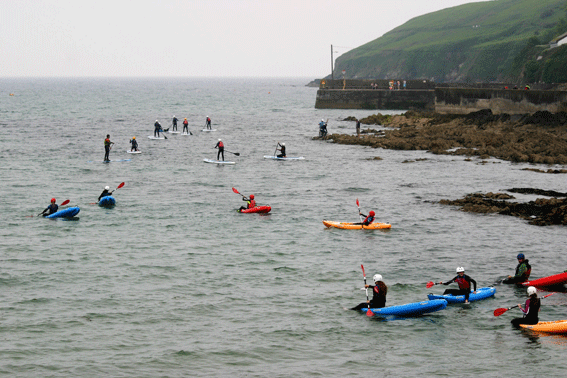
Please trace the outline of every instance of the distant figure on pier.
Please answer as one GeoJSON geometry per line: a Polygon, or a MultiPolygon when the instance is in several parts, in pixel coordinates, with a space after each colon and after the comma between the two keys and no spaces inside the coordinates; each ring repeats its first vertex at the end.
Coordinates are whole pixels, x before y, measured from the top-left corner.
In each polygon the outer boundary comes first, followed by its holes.
{"type": "Polygon", "coordinates": [[[404,80],[403,83],[403,88],[405,91],[406,87],[406,80],[404,80]]]}

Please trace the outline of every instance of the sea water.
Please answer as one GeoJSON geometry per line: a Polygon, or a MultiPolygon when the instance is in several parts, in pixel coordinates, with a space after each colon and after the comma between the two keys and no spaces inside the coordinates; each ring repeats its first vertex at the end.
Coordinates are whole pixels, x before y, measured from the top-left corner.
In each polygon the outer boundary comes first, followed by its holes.
{"type": "MultiPolygon", "coordinates": [[[[423,151],[393,151],[314,140],[320,119],[329,120],[329,133],[355,133],[355,123],[343,120],[350,115],[360,119],[377,111],[314,109],[316,89],[305,86],[309,79],[0,79],[0,172],[2,205],[0,209],[0,375],[24,377],[130,377],[245,376],[249,377],[358,376],[511,376],[534,372],[541,376],[563,376],[567,338],[512,329],[509,321],[521,313],[516,309],[494,318],[494,309],[525,302],[526,290],[494,283],[514,271],[517,253],[522,251],[531,262],[533,279],[559,273],[567,268],[565,226],[538,227],[514,217],[468,213],[437,203],[442,199],[457,199],[474,192],[501,192],[516,186],[565,191],[565,177],[522,170],[530,165],[495,160],[436,155],[423,151]],[[429,292],[441,294],[446,286],[425,287],[427,282],[452,279],[459,265],[482,287],[496,285],[496,297],[465,306],[457,305],[420,318],[385,321],[342,309],[365,301],[361,263],[369,277],[380,272],[389,288],[387,306],[426,300],[429,292]],[[374,210],[378,221],[393,224],[390,231],[372,231],[325,229],[321,220],[358,221],[357,198],[363,213],[374,210]],[[37,216],[53,197],[82,209],[75,220],[48,220],[37,216]],[[166,134],[168,140],[149,140],[156,118],[166,129],[176,115],[180,132],[186,116],[193,136],[166,134]],[[254,194],[258,204],[273,207],[268,215],[237,213],[243,198],[231,188],[246,196],[254,194]],[[105,186],[115,189],[122,181],[126,184],[115,192],[116,206],[110,210],[93,205],[105,186]],[[262,157],[275,154],[276,143],[285,141],[288,156],[305,156],[305,161],[274,161],[262,157]],[[215,159],[218,138],[225,144],[225,159],[237,162],[230,167],[203,163],[203,158],[215,159]],[[132,160],[103,164],[105,135],[114,142],[109,158],[132,160]],[[126,154],[135,135],[142,155],[126,154]],[[201,132],[209,115],[216,132],[201,132]]],[[[567,319],[566,295],[561,293],[542,300],[541,320],[567,319]]],[[[534,200],[534,196],[515,194],[516,201],[534,200]]]]}

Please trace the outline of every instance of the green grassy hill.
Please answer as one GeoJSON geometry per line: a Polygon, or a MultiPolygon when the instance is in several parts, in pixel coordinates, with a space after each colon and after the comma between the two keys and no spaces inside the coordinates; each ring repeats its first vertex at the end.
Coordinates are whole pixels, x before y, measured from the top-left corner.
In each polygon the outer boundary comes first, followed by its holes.
{"type": "Polygon", "coordinates": [[[563,69],[556,73],[556,67],[567,67],[567,45],[549,50],[549,41],[567,31],[567,2],[563,0],[497,0],[488,2],[470,3],[417,17],[377,39],[343,54],[336,60],[335,77],[344,69],[348,78],[397,79],[429,79],[438,82],[504,82],[509,81],[534,82],[538,81],[553,82],[567,82],[567,70],[563,69]]]}

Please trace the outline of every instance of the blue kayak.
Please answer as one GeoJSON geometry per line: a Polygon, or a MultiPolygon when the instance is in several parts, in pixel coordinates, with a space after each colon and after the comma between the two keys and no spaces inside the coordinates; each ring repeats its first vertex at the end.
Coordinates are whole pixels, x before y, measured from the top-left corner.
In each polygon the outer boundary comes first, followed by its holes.
{"type": "Polygon", "coordinates": [[[71,207],[61,210],[60,210],[50,215],[45,216],[45,218],[51,218],[49,219],[58,218],[70,218],[75,216],[80,212],[80,208],[78,207],[71,207]]]}
{"type": "MultiPolygon", "coordinates": [[[[469,301],[471,302],[485,299],[494,296],[496,289],[492,287],[485,287],[477,289],[476,295],[471,292],[469,296],[469,301]]],[[[439,295],[429,294],[428,297],[430,300],[441,299],[445,299],[449,303],[465,303],[465,296],[461,295],[455,296],[450,294],[444,295],[439,295]]]]}
{"type": "MultiPolygon", "coordinates": [[[[434,300],[430,300],[400,305],[381,308],[373,308],[369,309],[374,313],[375,316],[386,317],[392,316],[399,317],[413,317],[441,310],[447,308],[447,301],[444,299],[438,299],[434,300]]],[[[368,311],[366,307],[361,310],[365,313],[368,311]]]]}
{"type": "Polygon", "coordinates": [[[116,200],[111,196],[106,196],[104,197],[103,197],[99,200],[98,205],[102,207],[112,207],[116,204],[116,200]]]}

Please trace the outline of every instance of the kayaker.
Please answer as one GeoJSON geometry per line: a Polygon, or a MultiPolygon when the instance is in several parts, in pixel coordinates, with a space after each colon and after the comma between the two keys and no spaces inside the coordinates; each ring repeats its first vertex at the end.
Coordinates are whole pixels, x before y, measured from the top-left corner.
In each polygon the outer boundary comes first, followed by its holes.
{"type": "Polygon", "coordinates": [[[286,156],[286,150],[285,143],[282,142],[281,145],[278,141],[278,147],[281,147],[275,149],[278,150],[282,153],[277,155],[278,158],[285,158],[286,156]]]}
{"type": "Polygon", "coordinates": [[[217,159],[218,162],[219,158],[221,155],[222,153],[222,161],[224,161],[224,145],[221,139],[218,139],[218,141],[215,147],[216,148],[218,148],[217,159]]]}
{"type": "Polygon", "coordinates": [[[135,135],[130,141],[132,148],[131,146],[131,151],[138,151],[138,144],[136,140],[136,139],[135,135]]]}
{"type": "Polygon", "coordinates": [[[518,306],[524,315],[522,318],[514,318],[511,322],[516,328],[521,324],[537,324],[539,320],[538,314],[540,309],[541,302],[537,295],[537,289],[533,286],[527,287],[527,293],[529,297],[526,301],[523,309],[520,303],[518,306]]]}
{"type": "Polygon", "coordinates": [[[206,128],[210,130],[211,128],[211,120],[209,116],[207,116],[206,119],[206,128]]]}
{"type": "Polygon", "coordinates": [[[106,186],[100,196],[98,197],[98,201],[100,201],[100,199],[106,196],[110,196],[113,192],[114,191],[110,191],[110,187],[108,186],[106,186]]]}
{"type": "Polygon", "coordinates": [[[183,132],[185,133],[189,133],[188,126],[188,122],[187,118],[184,118],[183,125],[183,132]]]}
{"type": "Polygon", "coordinates": [[[383,281],[383,277],[379,274],[374,274],[373,279],[376,285],[365,285],[365,288],[371,288],[373,293],[373,297],[370,301],[364,302],[350,309],[360,311],[365,308],[368,308],[368,304],[370,304],[370,308],[381,308],[385,307],[387,291],[388,289],[386,285],[383,281]]]}
{"type": "Polygon", "coordinates": [[[503,280],[503,283],[508,284],[519,284],[528,281],[529,277],[531,273],[531,266],[528,259],[527,260],[522,252],[517,255],[518,264],[515,270],[515,276],[509,276],[503,280]]]}
{"type": "Polygon", "coordinates": [[[249,198],[247,198],[243,196],[243,201],[246,201],[247,203],[247,207],[241,206],[240,211],[253,208],[256,207],[256,203],[254,199],[255,198],[253,194],[251,194],[249,198]]]}
{"type": "Polygon", "coordinates": [[[104,161],[106,162],[110,161],[109,158],[109,154],[111,147],[114,143],[110,141],[110,135],[108,134],[107,133],[106,138],[104,141],[105,152],[104,161]]]}
{"type": "Polygon", "coordinates": [[[374,211],[370,211],[368,215],[362,214],[359,210],[359,214],[361,217],[365,217],[365,218],[361,223],[357,223],[359,224],[368,226],[370,224],[374,222],[375,218],[375,213],[374,211]]]}
{"type": "Polygon", "coordinates": [[[450,294],[456,296],[461,295],[465,295],[465,303],[469,303],[469,299],[471,284],[471,282],[474,286],[473,294],[476,294],[477,282],[469,276],[465,274],[465,270],[464,267],[457,267],[456,270],[457,275],[449,281],[445,282],[439,282],[439,284],[448,285],[454,282],[457,282],[459,286],[459,289],[447,289],[442,295],[450,294]]]}
{"type": "Polygon", "coordinates": [[[56,203],[56,199],[54,198],[52,198],[50,202],[51,202],[49,206],[41,213],[39,215],[47,216],[57,212],[58,210],[58,206],[56,203]]]}
{"type": "Polygon", "coordinates": [[[159,134],[161,130],[162,132],[162,128],[161,124],[158,122],[157,118],[154,124],[154,137],[156,137],[156,135],[159,139],[160,134],[159,134]]]}
{"type": "Polygon", "coordinates": [[[172,124],[172,129],[173,131],[177,131],[177,124],[178,120],[175,115],[173,115],[172,124]]]}

